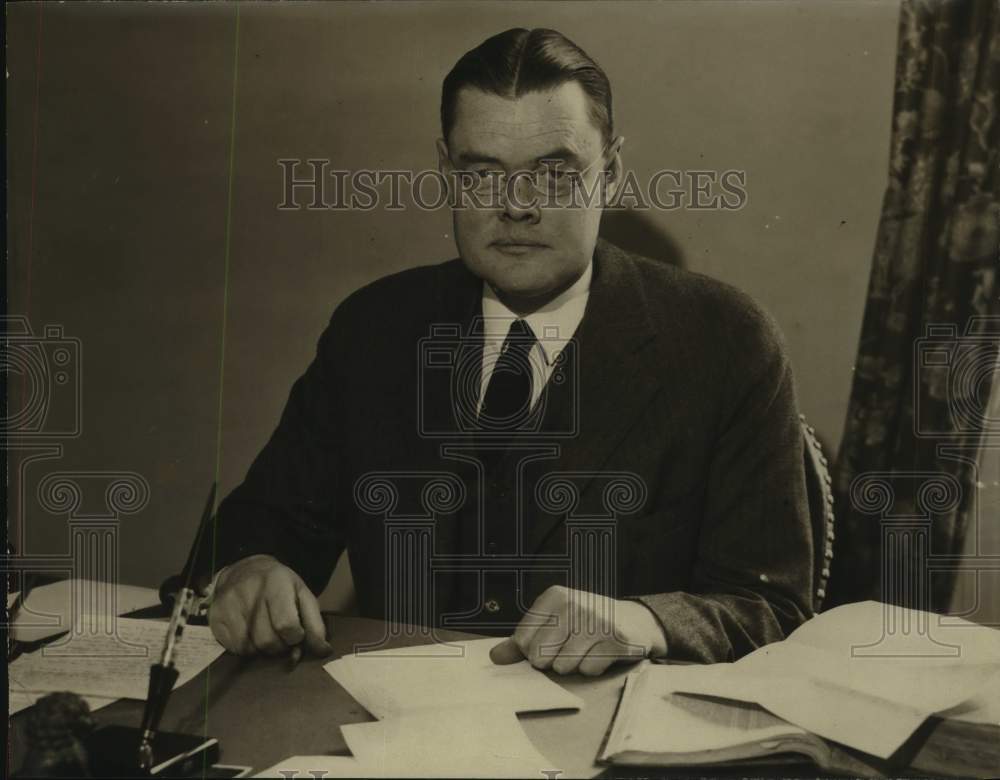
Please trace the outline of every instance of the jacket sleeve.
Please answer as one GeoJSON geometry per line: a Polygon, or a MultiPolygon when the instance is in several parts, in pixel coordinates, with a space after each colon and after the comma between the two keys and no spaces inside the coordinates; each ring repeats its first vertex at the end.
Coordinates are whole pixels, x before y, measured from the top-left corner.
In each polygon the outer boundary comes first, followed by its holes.
{"type": "Polygon", "coordinates": [[[811,614],[812,540],[803,463],[803,444],[791,369],[777,325],[755,307],[725,336],[729,343],[727,387],[706,484],[706,499],[692,580],[687,591],[636,596],[656,615],[667,639],[667,659],[710,663],[736,660],[759,646],[782,639],[811,614]]]}
{"type": "Polygon", "coordinates": [[[315,356],[305,373],[293,385],[276,430],[252,464],[243,482],[220,504],[215,523],[201,546],[195,570],[199,576],[209,578],[225,566],[253,554],[270,554],[297,572],[314,593],[322,592],[345,545],[344,534],[334,512],[342,422],[344,335],[347,329],[336,312],[319,340],[315,356]]]}

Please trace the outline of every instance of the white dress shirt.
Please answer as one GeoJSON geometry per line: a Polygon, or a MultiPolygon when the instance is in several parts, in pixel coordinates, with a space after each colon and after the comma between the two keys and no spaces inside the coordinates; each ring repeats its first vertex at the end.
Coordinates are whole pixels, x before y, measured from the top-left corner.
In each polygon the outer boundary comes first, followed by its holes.
{"type": "Polygon", "coordinates": [[[592,261],[577,281],[550,302],[534,312],[520,317],[502,303],[489,283],[483,282],[482,304],[484,343],[480,390],[477,411],[481,408],[485,392],[511,325],[516,319],[522,319],[529,325],[537,340],[529,355],[532,371],[532,389],[531,406],[534,407],[553,370],[557,358],[576,331],[582,319],[589,296],[593,267],[592,261]]]}

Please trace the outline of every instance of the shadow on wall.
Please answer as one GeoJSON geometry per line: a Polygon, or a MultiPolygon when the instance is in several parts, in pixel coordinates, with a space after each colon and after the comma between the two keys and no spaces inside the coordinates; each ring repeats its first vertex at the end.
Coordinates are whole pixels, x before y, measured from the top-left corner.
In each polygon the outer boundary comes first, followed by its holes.
{"type": "Polygon", "coordinates": [[[608,209],[603,213],[599,235],[624,250],[683,268],[687,267],[681,249],[671,236],[639,212],[627,209],[621,210],[608,209]]]}

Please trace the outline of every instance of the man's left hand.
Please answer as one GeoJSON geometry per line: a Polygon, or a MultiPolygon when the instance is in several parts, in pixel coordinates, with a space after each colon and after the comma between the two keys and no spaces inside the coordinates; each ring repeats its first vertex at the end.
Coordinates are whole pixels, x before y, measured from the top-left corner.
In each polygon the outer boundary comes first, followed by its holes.
{"type": "Polygon", "coordinates": [[[661,627],[651,611],[640,602],[621,600],[559,586],[552,586],[539,596],[512,636],[491,649],[491,658],[495,664],[510,664],[526,659],[538,670],[552,669],[561,675],[577,671],[588,676],[600,675],[614,662],[622,660],[635,661],[645,657],[661,657],[666,655],[666,641],[661,627]]]}

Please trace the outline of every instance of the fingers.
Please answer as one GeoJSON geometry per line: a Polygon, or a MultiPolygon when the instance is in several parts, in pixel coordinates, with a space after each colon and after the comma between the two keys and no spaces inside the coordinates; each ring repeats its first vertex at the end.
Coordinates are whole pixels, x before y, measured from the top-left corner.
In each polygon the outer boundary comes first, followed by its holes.
{"type": "Polygon", "coordinates": [[[270,621],[270,626],[280,639],[284,646],[289,647],[300,644],[306,633],[300,621],[300,617],[297,601],[296,586],[286,577],[277,577],[264,589],[264,599],[270,621]]]}
{"type": "Polygon", "coordinates": [[[238,655],[251,655],[255,652],[249,640],[245,622],[239,614],[226,615],[213,605],[209,613],[209,625],[216,640],[228,651],[238,655]]]}
{"type": "Polygon", "coordinates": [[[285,652],[288,647],[273,628],[269,602],[266,598],[262,603],[258,603],[257,607],[250,622],[250,639],[258,652],[268,655],[275,655],[285,652]]]}
{"type": "Polygon", "coordinates": [[[566,638],[562,613],[564,609],[564,588],[554,587],[548,589],[537,598],[521,621],[511,638],[525,658],[536,668],[545,670],[550,666],[566,638]]]}
{"type": "Polygon", "coordinates": [[[551,661],[551,668],[559,674],[564,675],[575,672],[588,653],[599,639],[587,634],[574,634],[559,648],[558,655],[551,661]]]}
{"type": "Polygon", "coordinates": [[[551,668],[568,638],[565,617],[559,616],[557,625],[537,630],[528,646],[521,649],[525,656],[537,670],[546,670],[551,668]]]}
{"type": "Polygon", "coordinates": [[[246,618],[247,613],[238,594],[232,590],[228,592],[217,589],[209,610],[208,617],[209,625],[216,640],[228,651],[238,655],[251,655],[256,652],[250,641],[246,618]]]}
{"type": "Polygon", "coordinates": [[[524,655],[513,638],[508,638],[493,647],[490,651],[490,657],[492,662],[497,665],[507,665],[519,662],[525,659],[524,655]]]}
{"type": "Polygon", "coordinates": [[[550,669],[562,675],[578,672],[587,676],[603,674],[614,662],[621,660],[637,660],[645,655],[649,644],[643,639],[649,631],[645,621],[650,616],[648,609],[639,605],[642,611],[631,609],[632,603],[615,601],[606,596],[557,586],[545,591],[536,601],[512,637],[493,648],[491,658],[499,664],[498,657],[509,664],[515,661],[513,646],[536,668],[542,670],[550,669]],[[633,642],[623,637],[641,638],[633,642]]]}
{"type": "Polygon", "coordinates": [[[309,650],[320,655],[327,655],[333,650],[326,641],[324,624],[315,598],[295,572],[269,556],[252,556],[230,566],[218,580],[209,613],[209,622],[215,637],[230,652],[242,655],[262,653],[271,655],[283,653],[304,643],[309,650]]]}
{"type": "Polygon", "coordinates": [[[326,627],[319,609],[318,601],[305,584],[299,581],[295,589],[297,605],[297,612],[304,635],[306,647],[317,656],[325,656],[330,654],[333,649],[326,637],[326,627]]]}
{"type": "Polygon", "coordinates": [[[584,658],[580,660],[577,668],[580,673],[587,676],[597,676],[604,673],[613,663],[627,656],[623,655],[621,645],[613,640],[603,640],[594,644],[584,658]]]}

